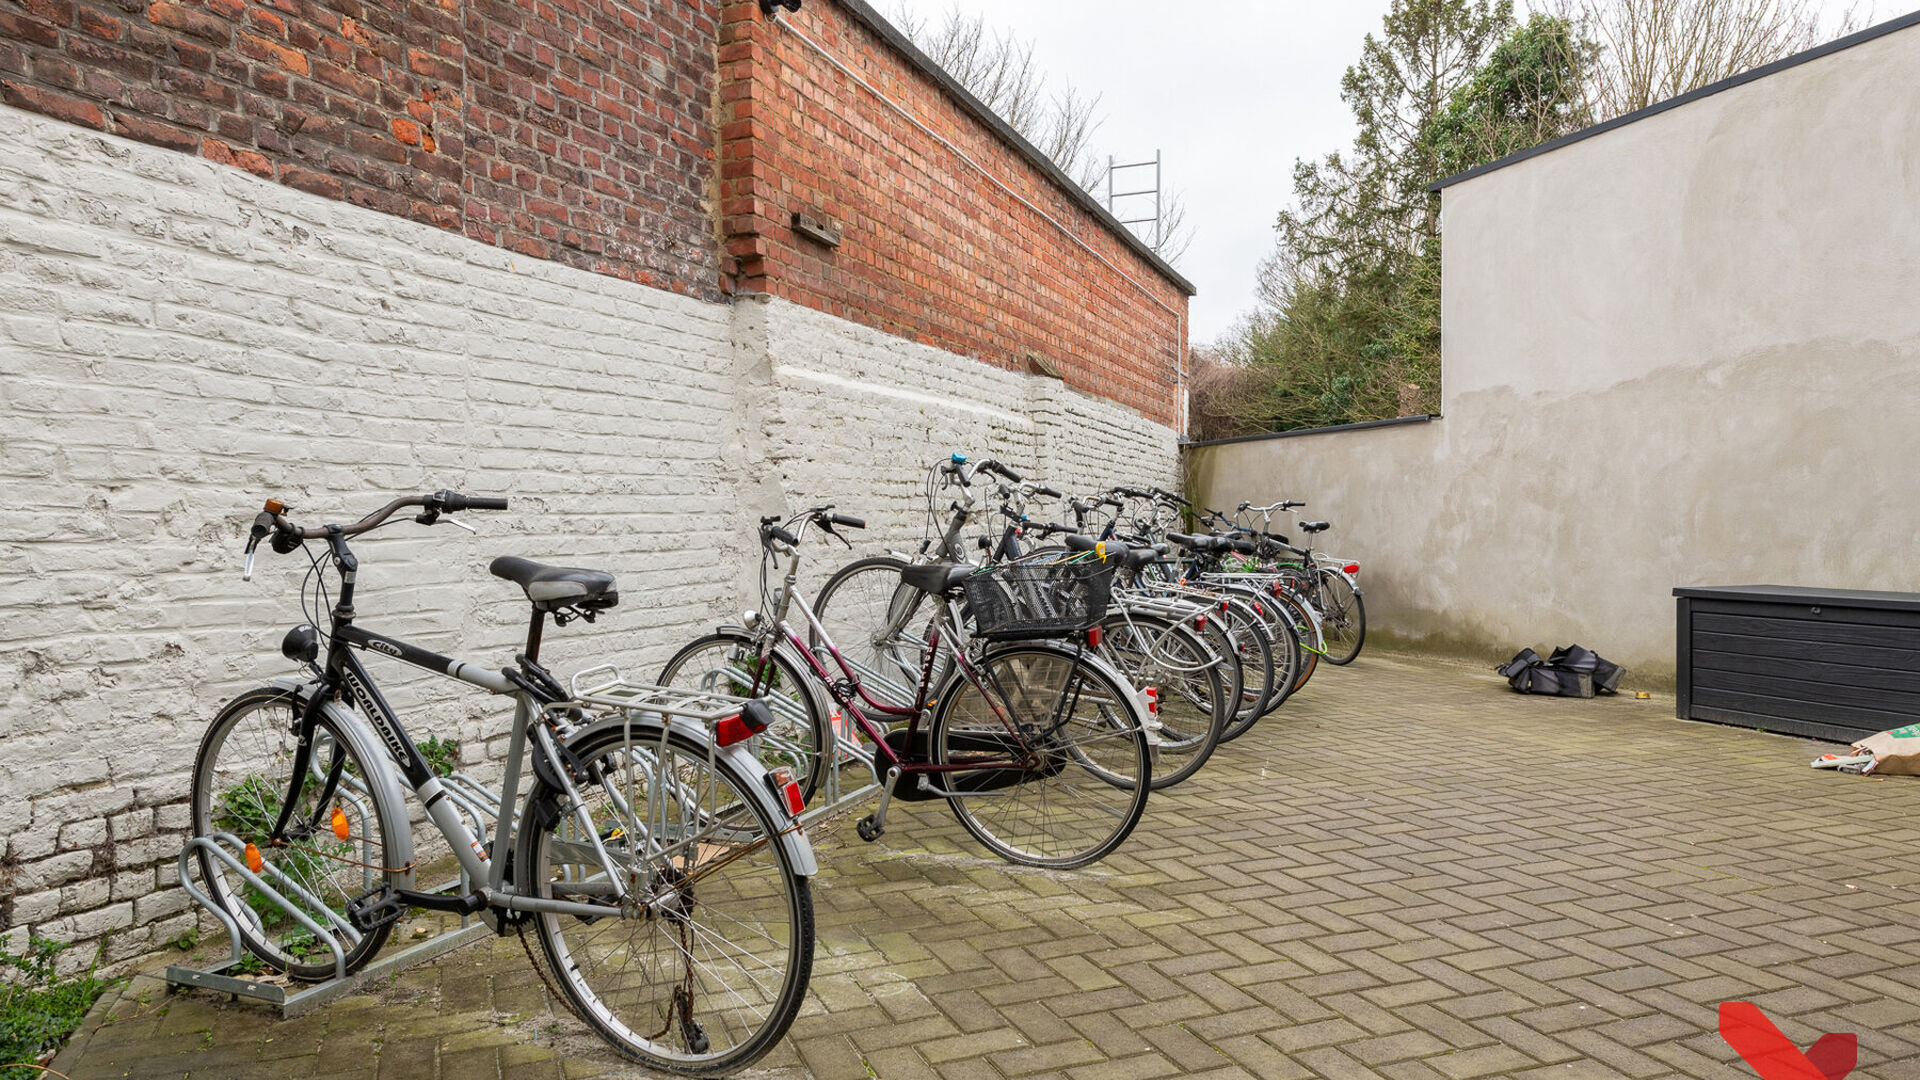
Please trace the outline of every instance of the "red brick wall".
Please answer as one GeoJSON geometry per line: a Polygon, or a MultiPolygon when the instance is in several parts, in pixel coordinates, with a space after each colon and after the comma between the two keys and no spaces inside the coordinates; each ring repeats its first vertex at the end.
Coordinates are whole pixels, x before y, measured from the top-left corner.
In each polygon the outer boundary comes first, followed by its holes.
{"type": "Polygon", "coordinates": [[[802,42],[760,16],[757,0],[725,0],[721,30],[721,211],[727,271],[736,290],[772,293],[823,311],[1005,366],[1021,367],[1030,353],[1048,360],[1076,387],[1119,401],[1166,425],[1179,428],[1177,373],[1183,360],[1185,295],[1049,178],[838,2],[809,0],[790,23],[1053,220],[1031,210],[802,42]],[[842,228],[842,244],[833,249],[795,234],[790,223],[796,210],[842,228]],[[1068,231],[1106,259],[1105,263],[1074,242],[1068,231]]]}
{"type": "Polygon", "coordinates": [[[0,101],[79,124],[222,161],[295,187],[433,224],[526,254],[698,295],[719,296],[717,256],[708,205],[714,170],[712,116],[718,0],[24,0],[0,0],[0,101]]]}
{"type": "Polygon", "coordinates": [[[0,0],[0,101],[226,163],[304,190],[419,220],[522,253],[716,300],[727,291],[766,292],[922,342],[1019,369],[1039,357],[1075,386],[1128,405],[1165,425],[1180,426],[1177,372],[1183,367],[1185,295],[1153,265],[838,0],[809,0],[792,24],[961,151],[944,146],[762,13],[753,0],[0,0]],[[834,250],[793,233],[795,211],[841,227],[844,241],[834,250]]]}

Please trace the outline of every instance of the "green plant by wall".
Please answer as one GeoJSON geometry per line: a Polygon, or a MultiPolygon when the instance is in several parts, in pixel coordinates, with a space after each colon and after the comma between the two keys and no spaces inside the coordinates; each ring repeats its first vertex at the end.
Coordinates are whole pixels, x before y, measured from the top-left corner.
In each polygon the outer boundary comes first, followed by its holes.
{"type": "Polygon", "coordinates": [[[455,740],[445,740],[436,735],[430,737],[418,745],[418,750],[434,775],[444,777],[452,775],[459,763],[460,744],[455,740]]]}
{"type": "Polygon", "coordinates": [[[27,1080],[45,1075],[36,1063],[43,1054],[60,1046],[81,1023],[90,1007],[116,980],[98,978],[92,966],[83,974],[62,980],[55,975],[55,957],[69,946],[34,936],[22,956],[0,950],[0,1028],[0,1080],[27,1080]]]}

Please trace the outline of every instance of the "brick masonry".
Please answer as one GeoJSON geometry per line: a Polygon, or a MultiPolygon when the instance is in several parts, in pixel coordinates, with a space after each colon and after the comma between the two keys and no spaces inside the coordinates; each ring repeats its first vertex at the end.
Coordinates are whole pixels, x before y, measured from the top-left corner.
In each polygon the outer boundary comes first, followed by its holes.
{"type": "Polygon", "coordinates": [[[325,0],[0,0],[0,98],[10,105],[230,165],[301,190],[416,220],[528,255],[709,298],[718,296],[716,251],[707,206],[713,175],[712,109],[717,3],[628,3],[621,0],[414,0],[405,4],[325,0]]]}
{"type": "Polygon", "coordinates": [[[728,270],[737,289],[765,292],[922,342],[1024,371],[1034,357],[1056,367],[1071,385],[1123,403],[1170,427],[1180,424],[1178,374],[1183,369],[1186,302],[1181,287],[1124,243],[1118,234],[880,35],[864,5],[814,2],[790,17],[791,31],[762,19],[756,0],[731,0],[724,5],[720,41],[720,215],[728,270]],[[795,234],[796,213],[828,223],[842,233],[838,248],[795,234]]]}
{"type": "Polygon", "coordinates": [[[733,292],[769,294],[891,334],[1021,371],[1049,365],[1074,387],[1119,402],[1168,427],[1181,425],[1187,285],[1139,253],[1124,231],[974,112],[880,30],[879,17],[857,0],[812,0],[784,31],[762,17],[757,0],[415,0],[403,5],[343,0],[0,0],[0,101],[20,109],[201,157],[308,192],[424,223],[517,253],[711,300],[733,292]],[[810,215],[842,231],[837,249],[795,235],[794,214],[810,215]],[[844,62],[868,87],[833,66],[844,62]]]}
{"type": "MultiPolygon", "coordinates": [[[[359,545],[367,624],[448,654],[505,664],[523,632],[523,602],[483,569],[499,553],[609,569],[619,577],[623,605],[606,620],[549,634],[545,656],[562,672],[607,659],[649,674],[681,643],[757,597],[750,529],[756,515],[828,501],[873,519],[867,549],[916,543],[923,467],[954,450],[1000,456],[1026,471],[1084,491],[1120,481],[1172,483],[1177,471],[1173,431],[1111,402],[774,298],[721,305],[538,259],[183,154],[0,106],[0,389],[8,417],[0,439],[0,819],[8,822],[0,864],[0,934],[38,933],[89,944],[109,936],[110,963],[136,956],[190,925],[171,867],[187,822],[182,802],[199,737],[220,702],[289,668],[276,645],[300,614],[301,565],[264,554],[252,584],[238,580],[244,529],[262,498],[279,495],[312,521],[356,516],[395,493],[444,488],[510,496],[510,513],[468,516],[482,534],[404,526],[359,545]]],[[[497,702],[389,664],[375,672],[420,739],[434,733],[462,741],[464,762],[487,776],[504,729],[497,702]]],[[[820,547],[809,569],[815,587],[847,553],[820,547]]]]}

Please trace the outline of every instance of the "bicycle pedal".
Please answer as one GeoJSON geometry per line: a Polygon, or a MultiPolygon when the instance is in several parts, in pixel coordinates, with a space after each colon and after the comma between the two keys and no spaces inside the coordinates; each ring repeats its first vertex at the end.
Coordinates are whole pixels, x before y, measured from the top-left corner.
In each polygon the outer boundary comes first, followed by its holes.
{"type": "Polygon", "coordinates": [[[389,885],[383,885],[348,902],[346,906],[346,913],[349,923],[362,934],[371,933],[381,927],[395,924],[406,910],[395,890],[389,885]]]}
{"type": "Polygon", "coordinates": [[[884,828],[876,822],[874,815],[870,814],[859,820],[856,824],[856,832],[863,841],[874,842],[884,833],[884,828]]]}

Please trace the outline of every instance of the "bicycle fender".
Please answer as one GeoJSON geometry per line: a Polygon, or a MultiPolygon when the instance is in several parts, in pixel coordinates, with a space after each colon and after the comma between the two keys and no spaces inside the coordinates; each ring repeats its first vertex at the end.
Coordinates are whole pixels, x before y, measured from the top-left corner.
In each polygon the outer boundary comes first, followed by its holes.
{"type": "MultiPolygon", "coordinates": [[[[392,767],[394,755],[364,721],[335,701],[325,701],[321,707],[323,714],[351,744],[351,748],[362,761],[383,763],[390,767],[373,771],[364,780],[369,786],[371,798],[396,812],[387,818],[400,826],[386,840],[389,858],[404,870],[388,878],[396,887],[411,888],[412,882],[413,846],[406,801],[392,767]]],[[[318,687],[318,683],[278,677],[269,684],[291,693],[302,708],[307,706],[318,687]]]]}
{"type": "MultiPolygon", "coordinates": [[[[786,808],[778,803],[765,780],[766,770],[744,742],[732,746],[718,749],[718,755],[728,758],[746,774],[753,797],[760,803],[771,820],[783,822],[791,820],[786,808]]],[[[792,827],[784,829],[777,835],[777,840],[786,850],[797,877],[810,878],[818,873],[818,865],[809,840],[797,822],[792,827]]]]}

